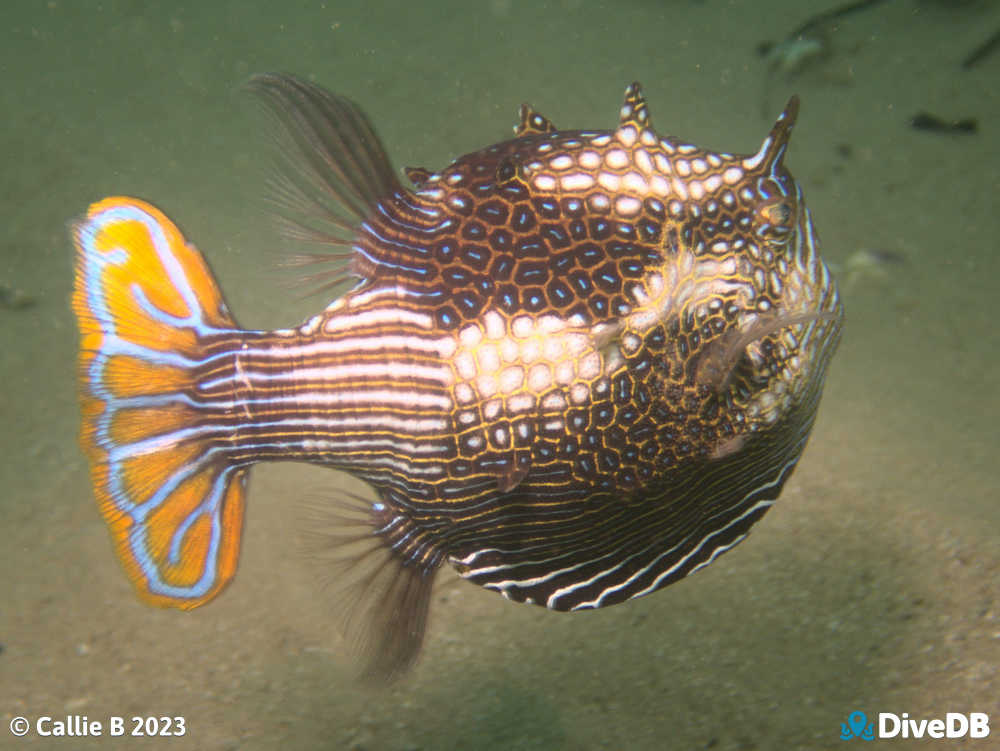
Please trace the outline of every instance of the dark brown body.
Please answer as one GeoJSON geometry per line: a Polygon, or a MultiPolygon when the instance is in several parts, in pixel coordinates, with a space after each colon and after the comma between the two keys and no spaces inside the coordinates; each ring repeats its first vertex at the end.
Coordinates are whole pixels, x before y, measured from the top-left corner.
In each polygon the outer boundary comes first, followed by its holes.
{"type": "Polygon", "coordinates": [[[654,591],[700,568],[742,540],[777,497],[807,442],[843,315],[835,283],[822,261],[803,195],[782,161],[798,105],[794,98],[756,154],[745,157],[709,152],[654,133],[638,85],[629,87],[618,128],[610,131],[562,131],[525,106],[515,138],[462,157],[440,172],[408,169],[415,191],[400,186],[365,115],[348,101],[291,76],[256,77],[252,84],[275,114],[294,167],[278,185],[298,236],[341,247],[342,272],[359,280],[351,291],[296,329],[263,333],[219,328],[201,342],[207,353],[191,394],[201,401],[200,430],[219,435],[214,461],[235,471],[266,459],[314,461],[345,470],[371,483],[379,500],[344,503],[334,549],[351,597],[353,634],[368,648],[372,673],[388,675],[409,665],[421,643],[434,571],[447,559],[464,577],[513,599],[565,610],[602,607],[654,591]]]}

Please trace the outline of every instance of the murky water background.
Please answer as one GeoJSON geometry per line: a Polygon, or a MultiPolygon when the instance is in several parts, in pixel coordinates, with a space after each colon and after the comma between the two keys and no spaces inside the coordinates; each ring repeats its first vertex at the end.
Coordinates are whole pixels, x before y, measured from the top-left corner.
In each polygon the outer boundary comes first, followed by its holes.
{"type": "MultiPolygon", "coordinates": [[[[854,709],[938,718],[948,711],[991,712],[1000,738],[1000,506],[997,294],[1000,290],[1000,53],[965,73],[957,63],[1000,24],[998,4],[895,1],[845,20],[831,33],[831,54],[792,76],[768,71],[755,46],[784,36],[808,16],[796,2],[521,1],[341,3],[171,2],[6,2],[0,12],[0,156],[0,282],[33,297],[34,306],[0,312],[0,519],[0,748],[134,748],[122,739],[16,739],[6,728],[14,716],[181,715],[187,722],[185,738],[143,741],[141,748],[282,749],[841,749],[840,725],[854,709]],[[308,467],[263,466],[253,472],[241,571],[220,601],[192,614],[147,609],[133,596],[92,500],[86,467],[76,445],[75,328],[68,305],[73,263],[66,222],[104,194],[133,194],[153,201],[177,221],[207,255],[240,323],[251,328],[293,325],[324,303],[284,288],[275,264],[288,249],[263,217],[261,120],[237,88],[251,72],[277,69],[303,74],[362,103],[397,163],[438,167],[468,150],[508,137],[519,103],[528,100],[562,127],[612,128],[626,83],[642,80],[657,129],[720,150],[754,152],[790,92],[803,98],[787,164],[804,187],[828,259],[839,265],[849,320],[810,446],[781,499],[744,544],[695,576],[651,597],[596,613],[565,615],[513,604],[447,575],[437,589],[426,651],[411,678],[377,692],[356,686],[315,567],[299,555],[294,532],[302,498],[337,493],[346,478],[308,467]],[[945,136],[912,130],[907,120],[923,109],[947,118],[978,117],[979,134],[945,136]],[[903,262],[872,267],[858,251],[899,254],[903,262]]],[[[993,739],[976,743],[897,741],[898,747],[989,747],[993,739]]]]}

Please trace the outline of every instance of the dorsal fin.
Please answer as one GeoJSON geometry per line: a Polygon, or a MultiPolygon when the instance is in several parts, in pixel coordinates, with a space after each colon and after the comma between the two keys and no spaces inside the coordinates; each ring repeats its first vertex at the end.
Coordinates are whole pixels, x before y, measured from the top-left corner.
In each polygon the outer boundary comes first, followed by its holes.
{"type": "Polygon", "coordinates": [[[282,166],[272,184],[272,198],[278,208],[283,231],[294,239],[344,246],[351,244],[357,225],[373,212],[380,198],[402,189],[382,144],[365,114],[351,101],[303,79],[287,74],[267,73],[253,76],[246,86],[258,96],[276,122],[275,135],[282,166]]]}
{"type": "Polygon", "coordinates": [[[742,165],[747,171],[755,171],[760,170],[770,173],[774,173],[780,168],[799,109],[799,96],[793,95],[789,100],[784,110],[778,118],[762,145],[756,154],[743,160],[742,165]]]}
{"type": "Polygon", "coordinates": [[[652,124],[645,98],[642,92],[640,82],[634,82],[626,88],[624,103],[620,112],[620,127],[632,126],[639,130],[646,128],[652,128],[652,124]]]}
{"type": "Polygon", "coordinates": [[[404,173],[413,185],[418,189],[422,188],[427,182],[434,172],[423,167],[404,167],[404,173]]]}
{"type": "Polygon", "coordinates": [[[519,124],[515,127],[514,132],[517,137],[530,134],[542,134],[556,131],[554,124],[527,104],[522,104],[519,110],[519,124]]]}

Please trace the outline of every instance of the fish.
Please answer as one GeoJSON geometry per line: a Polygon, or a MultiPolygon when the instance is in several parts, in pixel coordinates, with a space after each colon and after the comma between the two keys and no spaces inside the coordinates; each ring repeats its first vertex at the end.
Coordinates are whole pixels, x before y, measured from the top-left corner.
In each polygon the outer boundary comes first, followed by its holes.
{"type": "Polygon", "coordinates": [[[407,168],[405,187],[366,114],[351,100],[291,74],[266,73],[246,84],[268,112],[281,160],[272,194],[287,233],[320,248],[304,260],[320,264],[323,285],[351,280],[349,289],[297,327],[251,331],[238,326],[203,255],[165,214],[145,200],[117,195],[98,201],[73,226],[81,441],[99,508],[122,564],[142,601],[187,610],[211,601],[233,580],[238,562],[251,466],[264,461],[310,462],[345,472],[369,485],[372,497],[337,492],[322,500],[331,518],[315,528],[337,582],[336,609],[367,677],[387,681],[405,674],[422,650],[435,575],[447,563],[463,578],[512,600],[566,612],[602,608],[647,595],[698,571],[741,542],[776,500],[805,448],[842,327],[844,305],[826,263],[801,188],[783,163],[799,104],[793,96],[756,153],[743,156],[709,150],[656,133],[639,83],[630,84],[613,130],[566,130],[522,104],[514,137],[458,158],[442,169],[407,168]]]}

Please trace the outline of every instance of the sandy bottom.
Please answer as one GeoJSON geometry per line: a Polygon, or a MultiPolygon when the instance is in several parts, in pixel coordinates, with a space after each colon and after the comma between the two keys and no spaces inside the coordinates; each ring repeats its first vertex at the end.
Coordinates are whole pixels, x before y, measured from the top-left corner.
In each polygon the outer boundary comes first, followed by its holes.
{"type": "Polygon", "coordinates": [[[308,4],[283,14],[253,1],[189,4],[57,1],[6,5],[0,48],[3,174],[0,282],[33,296],[33,307],[0,311],[2,546],[0,550],[0,748],[100,748],[112,739],[14,739],[6,727],[15,716],[183,716],[185,737],[143,741],[142,748],[274,749],[841,749],[840,726],[855,709],[931,718],[950,712],[991,712],[996,730],[987,741],[895,741],[901,747],[1000,748],[1000,532],[997,286],[999,55],[964,73],[956,64],[1000,23],[995,6],[898,1],[848,19],[831,35],[832,55],[795,75],[769,74],[754,47],[791,31],[805,18],[794,2],[469,2],[308,4]],[[641,601],[589,614],[565,615],[512,604],[446,574],[437,588],[426,651],[410,678],[378,692],[357,685],[314,567],[299,554],[294,532],[301,499],[335,493],[351,480],[309,467],[265,466],[254,471],[240,573],[223,598],[193,614],[159,611],[137,602],[112,553],[76,443],[75,328],[68,307],[72,263],[65,222],[103,194],[130,193],[157,201],[207,254],[241,323],[251,328],[292,325],[323,304],[284,290],[274,264],[286,250],[262,215],[260,121],[235,88],[251,71],[290,69],[352,96],[366,107],[398,164],[440,166],[457,155],[509,135],[518,103],[527,100],[564,127],[612,127],[626,83],[642,80],[657,128],[718,150],[754,152],[790,92],[804,100],[788,163],[804,188],[829,260],[842,267],[848,322],[810,446],[784,494],[747,542],[698,575],[641,601]],[[977,116],[980,134],[947,136],[911,130],[907,119],[922,109],[949,119],[977,116]],[[862,249],[900,254],[900,264],[853,273],[851,256],[862,249]]]}

